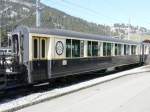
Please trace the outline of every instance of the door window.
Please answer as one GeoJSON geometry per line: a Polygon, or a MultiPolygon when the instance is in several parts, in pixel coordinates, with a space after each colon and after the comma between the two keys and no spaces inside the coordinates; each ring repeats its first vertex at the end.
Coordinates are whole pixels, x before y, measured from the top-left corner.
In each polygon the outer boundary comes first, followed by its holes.
{"type": "Polygon", "coordinates": [[[38,41],[39,40],[35,39],[34,39],[33,43],[34,41],[33,46],[34,46],[33,48],[34,52],[33,50],[35,60],[37,57],[38,59],[38,41]]]}
{"type": "Polygon", "coordinates": [[[45,58],[45,40],[43,38],[41,44],[42,50],[41,48],[42,54],[42,58],[45,58]]]}

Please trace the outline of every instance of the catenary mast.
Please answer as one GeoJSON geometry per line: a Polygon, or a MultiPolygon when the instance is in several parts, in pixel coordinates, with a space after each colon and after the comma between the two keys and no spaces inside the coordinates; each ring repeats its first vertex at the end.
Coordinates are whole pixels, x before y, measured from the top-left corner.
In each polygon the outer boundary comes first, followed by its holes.
{"type": "Polygon", "coordinates": [[[36,27],[40,27],[41,23],[40,22],[40,0],[36,0],[36,27]]]}

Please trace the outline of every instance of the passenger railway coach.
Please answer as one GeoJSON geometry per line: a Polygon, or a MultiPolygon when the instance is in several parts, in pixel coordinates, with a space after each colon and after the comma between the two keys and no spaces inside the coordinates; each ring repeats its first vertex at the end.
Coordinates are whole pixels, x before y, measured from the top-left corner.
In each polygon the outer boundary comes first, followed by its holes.
{"type": "Polygon", "coordinates": [[[12,48],[13,54],[17,57],[16,62],[20,66],[20,72],[24,71],[24,75],[23,78],[26,78],[27,83],[33,83],[51,79],[52,78],[56,78],[65,76],[70,75],[78,74],[105,69],[119,67],[117,66],[122,66],[126,65],[143,63],[146,59],[146,56],[150,53],[150,48],[149,44],[139,43],[131,41],[116,39],[111,37],[105,36],[95,35],[76,32],[58,29],[51,29],[33,28],[29,28],[24,26],[20,26],[13,32],[12,37],[12,48]]]}

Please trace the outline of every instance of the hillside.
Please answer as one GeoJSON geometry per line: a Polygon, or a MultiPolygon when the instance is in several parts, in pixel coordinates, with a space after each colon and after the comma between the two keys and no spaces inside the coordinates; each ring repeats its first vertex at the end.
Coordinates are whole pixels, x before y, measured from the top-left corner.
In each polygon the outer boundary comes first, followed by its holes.
{"type": "MultiPolygon", "coordinates": [[[[41,27],[52,28],[66,29],[71,30],[88,33],[104,35],[114,35],[112,36],[120,35],[120,33],[121,31],[121,34],[126,35],[125,31],[121,29],[123,28],[121,27],[126,27],[125,25],[115,24],[114,26],[115,30],[117,27],[117,30],[112,31],[112,28],[109,26],[102,25],[93,23],[91,23],[80,18],[77,18],[69,15],[63,12],[45,5],[43,4],[41,4],[42,9],[41,12],[41,27]]],[[[2,15],[0,19],[1,23],[0,26],[1,34],[0,36],[4,42],[7,42],[6,33],[7,31],[11,31],[16,27],[19,25],[26,25],[30,27],[34,27],[35,25],[35,0],[1,0],[0,7],[0,11],[1,15],[2,15]]]]}
{"type": "MultiPolygon", "coordinates": [[[[41,23],[42,23],[41,27],[53,28],[57,28],[73,30],[83,32],[99,34],[106,35],[110,35],[110,28],[109,26],[99,25],[98,25],[94,23],[90,23],[82,19],[71,16],[63,12],[56,9],[54,9],[43,4],[40,5],[42,5],[41,18],[41,23]],[[108,31],[109,33],[107,33],[108,31]]],[[[4,0],[1,1],[3,1],[0,5],[0,9],[5,9],[9,7],[11,8],[7,10],[7,13],[3,14],[2,23],[1,25],[3,26],[7,25],[7,29],[11,30],[9,26],[13,27],[13,28],[21,24],[29,26],[35,26],[35,1],[33,0],[25,0],[27,1],[19,0],[8,0],[4,2],[4,0]]]]}

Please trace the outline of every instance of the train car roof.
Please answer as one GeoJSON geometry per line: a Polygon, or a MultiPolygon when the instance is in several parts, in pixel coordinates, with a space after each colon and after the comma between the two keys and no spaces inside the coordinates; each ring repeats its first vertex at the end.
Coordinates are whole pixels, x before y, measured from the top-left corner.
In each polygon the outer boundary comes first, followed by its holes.
{"type": "Polygon", "coordinates": [[[35,33],[39,34],[54,35],[63,36],[70,37],[81,38],[85,39],[100,40],[105,41],[116,42],[120,43],[135,44],[140,44],[140,42],[137,42],[129,40],[125,40],[114,38],[110,36],[106,36],[93,34],[83,33],[69,30],[59,29],[55,29],[39,28],[30,28],[26,26],[20,26],[18,27],[17,27],[15,31],[18,31],[23,29],[28,31],[28,33],[35,33]]]}

